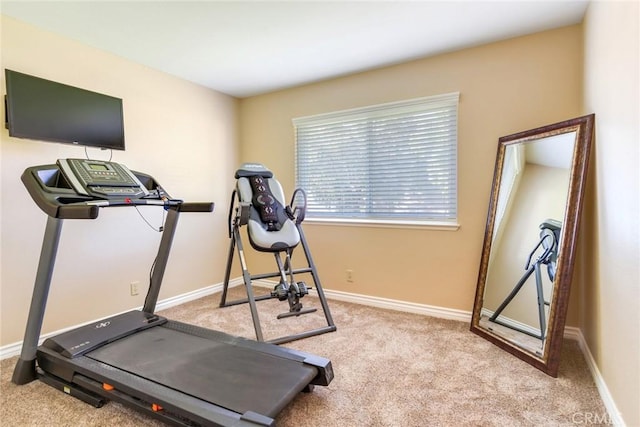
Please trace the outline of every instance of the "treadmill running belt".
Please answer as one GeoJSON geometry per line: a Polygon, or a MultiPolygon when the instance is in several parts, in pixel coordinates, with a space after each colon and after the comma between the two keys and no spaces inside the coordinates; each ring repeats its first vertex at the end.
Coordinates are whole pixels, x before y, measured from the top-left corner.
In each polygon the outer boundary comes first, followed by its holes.
{"type": "Polygon", "coordinates": [[[241,414],[251,411],[274,418],[318,373],[315,367],[299,362],[260,352],[230,343],[207,339],[163,327],[157,326],[111,343],[89,353],[85,356],[166,386],[241,414]]]}

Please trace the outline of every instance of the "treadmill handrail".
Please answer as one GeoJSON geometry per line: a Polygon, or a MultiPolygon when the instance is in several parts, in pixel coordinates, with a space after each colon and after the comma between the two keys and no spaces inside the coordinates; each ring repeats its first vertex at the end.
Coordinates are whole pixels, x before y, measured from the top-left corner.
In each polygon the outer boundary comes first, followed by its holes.
{"type": "Polygon", "coordinates": [[[65,186],[64,177],[56,175],[60,173],[58,165],[53,164],[29,167],[22,174],[21,179],[31,197],[39,208],[49,216],[62,219],[97,219],[100,207],[108,207],[148,205],[164,206],[166,210],[173,206],[180,206],[180,212],[212,212],[215,205],[211,202],[190,202],[186,203],[181,200],[170,198],[151,176],[138,172],[133,173],[153,191],[152,195],[136,198],[127,197],[104,199],[78,194],[72,189],[65,186]],[[44,176],[54,182],[52,186],[44,182],[40,175],[44,176]]]}
{"type": "MultiPolygon", "coordinates": [[[[49,216],[55,218],[82,219],[93,219],[97,218],[99,210],[98,206],[94,205],[89,205],[83,202],[91,200],[89,198],[80,196],[71,190],[63,188],[59,188],[57,194],[52,193],[44,188],[37,176],[38,167],[32,167],[25,170],[22,175],[21,179],[31,197],[38,207],[49,216]],[[75,200],[76,204],[65,204],[61,200],[75,200]]],[[[56,168],[56,165],[46,165],[51,168],[56,168]]]]}

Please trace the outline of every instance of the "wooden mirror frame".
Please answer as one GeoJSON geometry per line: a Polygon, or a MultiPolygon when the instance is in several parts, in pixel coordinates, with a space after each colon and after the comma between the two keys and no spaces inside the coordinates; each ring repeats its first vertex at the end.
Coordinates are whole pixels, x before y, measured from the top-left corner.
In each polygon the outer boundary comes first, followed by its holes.
{"type": "Polygon", "coordinates": [[[557,377],[572,278],[576,252],[576,245],[582,210],[595,116],[592,114],[502,137],[499,140],[489,207],[471,325],[471,331],[483,337],[517,357],[553,377],[557,377]],[[487,329],[480,327],[481,310],[483,305],[488,267],[499,191],[506,148],[514,144],[530,142],[540,139],[571,132],[576,132],[576,136],[571,166],[566,208],[561,234],[559,253],[551,301],[545,344],[541,356],[528,351],[487,329]]]}

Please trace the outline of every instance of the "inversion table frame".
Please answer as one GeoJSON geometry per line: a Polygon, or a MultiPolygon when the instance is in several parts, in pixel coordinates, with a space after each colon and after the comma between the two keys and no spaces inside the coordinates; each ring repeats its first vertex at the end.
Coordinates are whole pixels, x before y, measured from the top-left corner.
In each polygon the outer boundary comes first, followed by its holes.
{"type": "MultiPolygon", "coordinates": [[[[315,265],[312,259],[301,224],[304,219],[305,207],[296,207],[291,210],[295,218],[294,223],[300,236],[300,240],[306,260],[307,267],[294,269],[291,260],[293,248],[275,252],[274,254],[279,271],[275,272],[251,275],[248,270],[244,254],[244,249],[240,233],[240,227],[248,223],[252,206],[248,203],[239,201],[234,213],[234,204],[238,192],[234,189],[231,199],[229,215],[229,225],[230,245],[220,307],[227,307],[240,304],[249,303],[257,341],[265,341],[259,318],[256,302],[278,297],[273,294],[255,296],[252,287],[252,280],[258,280],[279,277],[281,282],[287,282],[287,275],[293,283],[294,274],[310,274],[312,278],[327,322],[327,326],[299,333],[268,340],[269,343],[280,344],[300,339],[335,331],[337,329],[332,318],[315,265]],[[237,248],[243,279],[248,297],[227,302],[227,296],[235,248],[237,248]],[[280,252],[285,252],[286,258],[284,265],[280,257],[280,252]]],[[[298,312],[291,312],[279,315],[278,318],[302,315],[316,309],[311,309],[298,312]]],[[[306,198],[302,189],[297,189],[293,195],[289,207],[293,206],[298,194],[306,198]]]]}
{"type": "Polygon", "coordinates": [[[546,337],[546,313],[545,306],[549,306],[549,302],[545,300],[542,280],[541,265],[547,265],[549,275],[552,281],[555,275],[549,264],[556,263],[559,234],[562,225],[557,221],[548,219],[540,225],[541,230],[541,238],[529,255],[526,270],[521,278],[498,308],[489,319],[490,321],[539,339],[544,341],[546,337]],[[498,318],[503,311],[516,296],[534,271],[536,284],[538,313],[540,333],[536,334],[516,326],[499,320],[498,318]],[[542,246],[544,251],[532,264],[531,261],[535,252],[542,246]],[[544,244],[551,237],[552,244],[544,244]],[[548,229],[551,233],[546,232],[548,229]]]}

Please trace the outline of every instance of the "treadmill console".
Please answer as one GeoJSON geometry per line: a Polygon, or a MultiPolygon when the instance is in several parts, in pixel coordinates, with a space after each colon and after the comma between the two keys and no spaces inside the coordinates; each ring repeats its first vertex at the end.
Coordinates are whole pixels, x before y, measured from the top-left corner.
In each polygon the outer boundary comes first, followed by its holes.
{"type": "Polygon", "coordinates": [[[139,198],[149,195],[148,190],[126,166],[115,162],[83,159],[58,159],[57,165],[73,190],[79,194],[103,199],[118,198],[139,198]]]}

